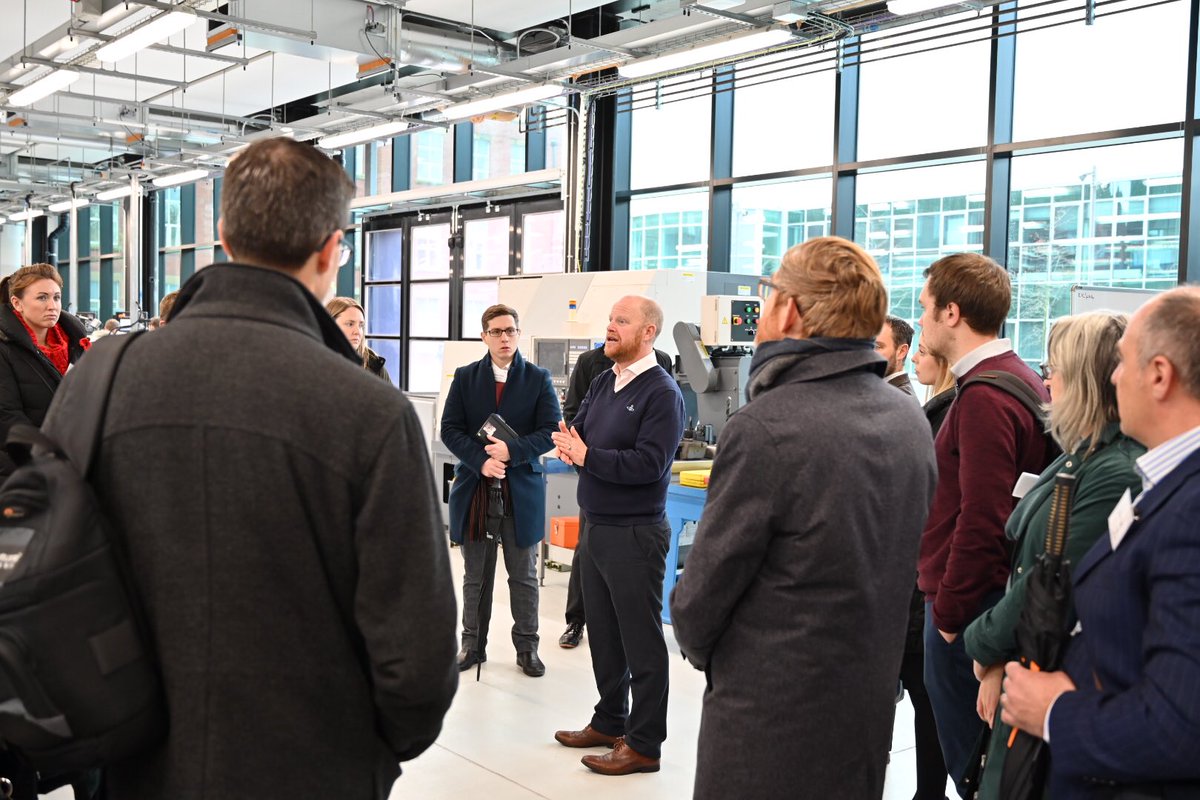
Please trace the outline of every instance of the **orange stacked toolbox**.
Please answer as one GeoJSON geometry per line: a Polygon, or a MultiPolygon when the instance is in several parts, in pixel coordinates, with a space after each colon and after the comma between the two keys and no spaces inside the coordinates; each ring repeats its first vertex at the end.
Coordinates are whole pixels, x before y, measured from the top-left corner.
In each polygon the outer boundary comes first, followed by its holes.
{"type": "Polygon", "coordinates": [[[579,536],[579,525],[578,518],[573,516],[557,516],[551,518],[551,525],[550,544],[569,549],[576,549],[579,536]]]}

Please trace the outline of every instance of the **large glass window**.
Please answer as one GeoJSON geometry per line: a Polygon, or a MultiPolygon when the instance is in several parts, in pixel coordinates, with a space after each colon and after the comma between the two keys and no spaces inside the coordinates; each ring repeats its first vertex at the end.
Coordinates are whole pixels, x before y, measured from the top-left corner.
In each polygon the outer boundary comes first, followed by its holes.
{"type": "Polygon", "coordinates": [[[1017,332],[1019,356],[1034,364],[1041,360],[1048,323],[1070,312],[1070,287],[1075,284],[1163,289],[1174,286],[1178,278],[1180,217],[1182,182],[1182,142],[1178,139],[1017,157],[1013,158],[1007,264],[1014,278],[1014,297],[1010,323],[1017,332]]]}
{"type": "Polygon", "coordinates": [[[836,74],[832,69],[804,75],[806,61],[797,66],[784,66],[796,60],[790,52],[782,63],[779,55],[744,62],[736,67],[737,83],[734,104],[733,172],[734,176],[770,173],[831,164],[833,156],[834,97],[836,74]]]}
{"type": "Polygon", "coordinates": [[[461,329],[461,338],[468,339],[478,336],[481,331],[481,319],[485,310],[499,301],[499,283],[496,279],[468,281],[463,283],[463,309],[461,329]]]}
{"type": "Polygon", "coordinates": [[[565,122],[560,124],[554,124],[546,129],[546,142],[545,169],[555,168],[564,169],[568,168],[567,135],[567,126],[565,122]]]}
{"type": "Polygon", "coordinates": [[[631,188],[637,189],[708,180],[710,176],[712,98],[708,95],[695,98],[636,109],[631,112],[631,188]]]}
{"type": "Polygon", "coordinates": [[[367,272],[367,281],[400,281],[402,276],[403,244],[403,233],[401,229],[373,232],[370,241],[370,261],[367,272]]]}
{"type": "Polygon", "coordinates": [[[1094,25],[1083,24],[1084,5],[1077,0],[1023,10],[1016,48],[1014,141],[1169,122],[1183,119],[1186,92],[1189,3],[1170,2],[1123,13],[1111,13],[1131,5],[1127,2],[1098,5],[1094,25]],[[1033,20],[1027,18],[1070,8],[1074,24],[1035,30],[1061,18],[1033,20]]]}
{"type": "Polygon", "coordinates": [[[195,186],[195,239],[197,244],[213,244],[216,240],[214,196],[214,179],[209,179],[198,182],[195,186]]]}
{"type": "MultiPolygon", "coordinates": [[[[987,138],[988,93],[990,62],[989,42],[959,43],[986,37],[986,18],[971,12],[958,18],[956,24],[938,28],[936,34],[947,35],[932,43],[919,41],[930,34],[916,31],[907,35],[903,29],[890,29],[882,33],[864,35],[861,71],[858,160],[867,160],[986,145],[987,138]],[[931,50],[953,43],[957,46],[931,50]]],[[[1065,95],[1052,92],[1061,104],[1065,95]]]]}
{"type": "Polygon", "coordinates": [[[509,122],[494,120],[486,120],[473,126],[473,178],[477,180],[519,174],[525,171],[525,135],[517,118],[509,122]]]}
{"type": "Polygon", "coordinates": [[[520,272],[527,275],[564,272],[564,240],[565,212],[560,209],[552,211],[525,214],[522,219],[522,247],[520,272]]]}
{"type": "Polygon", "coordinates": [[[708,229],[709,191],[697,191],[633,197],[630,201],[630,228],[629,269],[705,269],[708,261],[707,247],[708,229]]]}
{"type": "MultiPolygon", "coordinates": [[[[181,187],[174,187],[159,191],[160,212],[162,216],[162,240],[159,244],[164,247],[179,247],[182,243],[182,212],[181,187]]],[[[93,234],[93,252],[95,253],[99,246],[98,233],[98,228],[92,228],[97,232],[93,234]]]]}
{"type": "Polygon", "coordinates": [[[414,187],[443,185],[453,182],[453,137],[450,129],[436,128],[420,131],[412,135],[412,183],[414,187]]]}
{"type": "Polygon", "coordinates": [[[924,282],[923,270],[939,257],[957,252],[982,251],[984,211],[985,163],[978,162],[890,171],[859,175],[855,219],[855,241],[866,249],[878,263],[888,287],[891,313],[913,323],[921,314],[917,299],[924,282]]]}
{"type": "Polygon", "coordinates": [[[411,263],[411,272],[410,276],[412,280],[422,280],[448,278],[450,273],[450,252],[447,242],[450,235],[450,225],[446,223],[417,226],[413,226],[410,233],[412,242],[411,263]]]}
{"type": "Polygon", "coordinates": [[[784,253],[792,246],[811,238],[827,235],[830,231],[832,182],[828,176],[809,179],[734,187],[732,194],[733,206],[730,261],[731,272],[740,274],[769,275],[777,269],[784,253]]]}
{"type": "Polygon", "coordinates": [[[505,275],[509,274],[510,248],[510,221],[508,216],[495,216],[490,218],[466,220],[464,224],[464,266],[463,275],[467,278],[505,275]]]}

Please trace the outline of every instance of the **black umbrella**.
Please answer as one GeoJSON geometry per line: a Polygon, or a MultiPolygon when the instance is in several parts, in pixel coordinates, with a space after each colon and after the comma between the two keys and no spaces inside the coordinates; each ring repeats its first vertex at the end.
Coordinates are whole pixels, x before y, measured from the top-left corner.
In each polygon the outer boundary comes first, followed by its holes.
{"type": "MultiPolygon", "coordinates": [[[[1020,663],[1032,671],[1054,671],[1060,668],[1070,635],[1069,626],[1072,607],[1070,564],[1064,557],[1076,476],[1061,472],[1056,477],[1047,526],[1045,549],[1026,579],[1026,594],[1015,631],[1020,663]]],[[[1014,728],[1008,742],[1008,750],[1001,777],[1001,796],[1007,800],[1032,800],[1044,794],[1049,752],[1044,740],[1014,728]]]]}
{"type": "Polygon", "coordinates": [[[497,560],[497,554],[505,512],[503,484],[501,479],[493,478],[487,490],[487,504],[485,516],[484,541],[486,546],[480,592],[477,608],[478,631],[476,644],[477,668],[476,680],[480,680],[483,656],[486,651],[487,639],[489,630],[497,560]]]}

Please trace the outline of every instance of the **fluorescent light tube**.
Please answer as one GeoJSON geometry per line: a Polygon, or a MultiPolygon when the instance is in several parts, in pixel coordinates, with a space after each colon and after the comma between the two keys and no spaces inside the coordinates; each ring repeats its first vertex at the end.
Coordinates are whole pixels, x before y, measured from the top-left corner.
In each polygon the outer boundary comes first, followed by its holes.
{"type": "Polygon", "coordinates": [[[12,221],[24,221],[31,220],[37,217],[43,216],[45,212],[41,209],[36,209],[32,208],[28,210],[9,215],[9,219],[12,221]]]}
{"type": "Polygon", "coordinates": [[[441,112],[446,119],[463,119],[507,108],[521,106],[561,96],[567,91],[563,86],[556,84],[540,84],[504,94],[453,104],[444,108],[441,112]]]}
{"type": "Polygon", "coordinates": [[[318,140],[318,146],[327,150],[335,150],[395,135],[407,129],[409,123],[401,121],[394,121],[324,137],[318,140]]]}
{"type": "Polygon", "coordinates": [[[67,69],[58,69],[9,95],[8,104],[14,106],[24,106],[29,105],[69,86],[81,77],[81,73],[67,69]]]}
{"type": "Polygon", "coordinates": [[[59,213],[68,211],[74,208],[78,208],[90,205],[90,200],[82,198],[74,199],[51,204],[46,209],[52,213],[59,213]]]}
{"type": "Polygon", "coordinates": [[[689,49],[636,60],[619,66],[618,71],[621,76],[628,78],[639,78],[721,60],[782,44],[793,39],[792,32],[784,28],[775,28],[769,30],[697,46],[689,49]]]}
{"type": "Polygon", "coordinates": [[[956,4],[945,0],[887,0],[887,8],[890,13],[899,16],[911,15],[956,4]]]}
{"type": "Polygon", "coordinates": [[[171,187],[196,181],[204,178],[209,175],[209,171],[205,169],[192,169],[161,176],[153,179],[153,184],[160,188],[171,187]]]}
{"type": "Polygon", "coordinates": [[[122,60],[185,29],[197,19],[196,15],[190,11],[172,11],[161,14],[149,22],[106,44],[94,52],[99,61],[112,63],[122,60]]]}
{"type": "Polygon", "coordinates": [[[130,196],[133,194],[133,186],[126,185],[118,188],[102,191],[96,194],[95,198],[99,201],[105,202],[130,196]]]}

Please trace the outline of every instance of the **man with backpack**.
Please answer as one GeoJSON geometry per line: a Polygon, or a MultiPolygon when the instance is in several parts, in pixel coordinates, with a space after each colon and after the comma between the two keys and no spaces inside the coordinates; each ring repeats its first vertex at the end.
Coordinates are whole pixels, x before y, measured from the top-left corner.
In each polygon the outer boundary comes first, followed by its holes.
{"type": "MultiPolygon", "coordinates": [[[[198,800],[238,797],[328,797],[384,800],[404,762],[433,744],[457,685],[454,591],[431,471],[416,414],[405,397],[367,372],[324,306],[344,257],[343,233],[354,188],[340,166],[311,146],[280,138],[257,143],[235,158],[224,175],[219,232],[229,262],[198,272],[181,290],[166,329],[130,342],[116,372],[93,473],[98,499],[123,550],[162,680],[169,730],[159,744],[140,754],[107,765],[107,800],[198,800]]],[[[87,382],[87,360],[66,379],[59,396],[64,408],[87,382]]],[[[47,433],[70,423],[51,412],[47,433]]]]}
{"type": "Polygon", "coordinates": [[[1005,269],[981,254],[961,253],[940,258],[925,271],[926,283],[920,294],[922,342],[928,352],[948,360],[960,390],[936,438],[938,485],[921,540],[918,586],[926,595],[925,652],[925,682],[933,707],[947,770],[964,799],[968,794],[964,779],[984,725],[974,708],[979,686],[960,637],[966,626],[1001,597],[1011,568],[1003,528],[1015,504],[1013,490],[1022,473],[1040,474],[1056,453],[1044,429],[1040,406],[1050,400],[1042,381],[1013,351],[1009,340],[998,337],[1011,305],[1011,281],[1005,269]]]}

